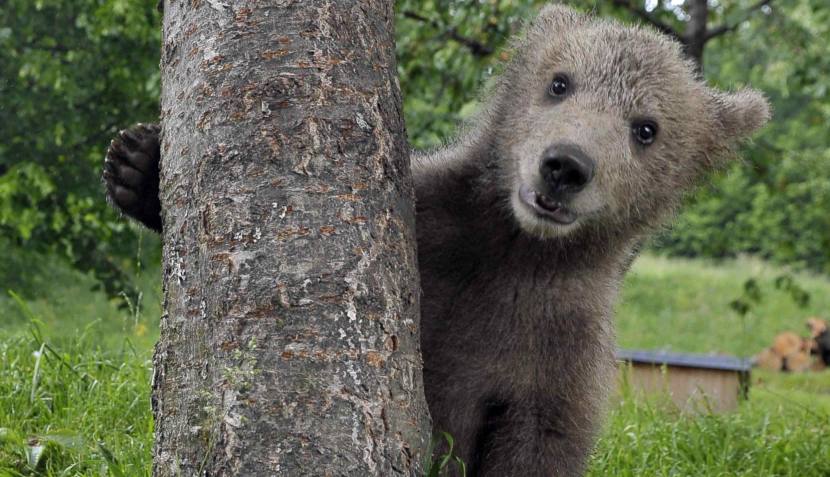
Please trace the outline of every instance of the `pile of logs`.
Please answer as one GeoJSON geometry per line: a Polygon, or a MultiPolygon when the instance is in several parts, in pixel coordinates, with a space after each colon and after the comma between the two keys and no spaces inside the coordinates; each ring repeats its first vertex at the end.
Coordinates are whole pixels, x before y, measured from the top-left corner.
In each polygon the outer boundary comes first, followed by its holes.
{"type": "Polygon", "coordinates": [[[830,365],[830,333],[827,322],[816,317],[807,319],[806,325],[810,332],[810,337],[804,338],[791,331],[780,333],[774,338],[772,346],[765,349],[755,356],[753,361],[754,365],[764,369],[779,371],[802,372],[810,370],[816,371],[821,370],[830,365]]]}

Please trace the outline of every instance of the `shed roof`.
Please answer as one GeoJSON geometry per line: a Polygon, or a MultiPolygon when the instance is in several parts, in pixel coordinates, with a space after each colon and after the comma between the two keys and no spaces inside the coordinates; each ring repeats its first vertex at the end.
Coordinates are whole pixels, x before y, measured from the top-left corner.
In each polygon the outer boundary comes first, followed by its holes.
{"type": "Polygon", "coordinates": [[[723,370],[742,372],[748,372],[751,368],[751,362],[747,359],[743,359],[731,356],[717,355],[689,354],[673,353],[662,351],[634,350],[625,350],[621,349],[617,351],[617,359],[621,361],[628,361],[634,363],[638,363],[673,366],[708,369],[723,370]]]}

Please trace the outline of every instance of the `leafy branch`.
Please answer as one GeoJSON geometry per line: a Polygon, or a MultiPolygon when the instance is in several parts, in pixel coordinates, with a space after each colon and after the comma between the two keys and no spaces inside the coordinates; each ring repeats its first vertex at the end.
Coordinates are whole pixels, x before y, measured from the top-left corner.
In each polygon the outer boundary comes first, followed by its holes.
{"type": "Polygon", "coordinates": [[[633,0],[611,0],[612,5],[628,10],[631,14],[660,31],[674,38],[682,44],[686,52],[697,63],[698,68],[702,68],[702,58],[704,45],[710,40],[736,30],[739,26],[747,21],[759,10],[772,4],[772,0],[760,0],[748,7],[740,14],[735,16],[739,19],[733,22],[728,22],[710,29],[707,24],[710,8],[707,0],[689,0],[684,4],[689,17],[682,32],[670,24],[665,22],[633,0]]]}
{"type": "Polygon", "coordinates": [[[713,38],[735,30],[742,24],[750,19],[754,12],[766,6],[770,6],[771,0],[760,0],[742,13],[741,19],[732,23],[727,23],[711,29],[708,29],[705,35],[705,41],[711,40],[713,38]]]}
{"type": "Polygon", "coordinates": [[[404,17],[427,24],[436,29],[444,31],[442,35],[447,37],[468,48],[473,55],[480,57],[484,57],[493,54],[495,50],[491,47],[483,43],[459,34],[456,28],[452,27],[446,27],[436,20],[431,19],[411,10],[402,11],[404,17]]]}

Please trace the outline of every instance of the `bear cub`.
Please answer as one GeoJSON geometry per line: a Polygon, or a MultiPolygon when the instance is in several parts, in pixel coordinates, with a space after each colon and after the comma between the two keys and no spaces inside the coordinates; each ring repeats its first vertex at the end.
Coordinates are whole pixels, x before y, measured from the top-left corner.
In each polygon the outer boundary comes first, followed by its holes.
{"type": "MultiPolygon", "coordinates": [[[[769,119],[769,103],[757,91],[723,92],[706,87],[675,41],[648,28],[631,27],[581,14],[562,6],[548,6],[512,45],[511,58],[499,80],[484,94],[482,111],[451,146],[429,153],[413,155],[412,166],[416,188],[418,256],[423,289],[421,334],[425,391],[435,430],[451,433],[470,476],[581,476],[594,443],[615,373],[615,346],[612,313],[619,286],[637,244],[670,216],[684,195],[709,172],[723,167],[735,156],[735,148],[769,119]]],[[[110,202],[125,214],[160,232],[162,228],[159,198],[159,127],[140,125],[115,138],[107,154],[104,177],[110,202]]]]}

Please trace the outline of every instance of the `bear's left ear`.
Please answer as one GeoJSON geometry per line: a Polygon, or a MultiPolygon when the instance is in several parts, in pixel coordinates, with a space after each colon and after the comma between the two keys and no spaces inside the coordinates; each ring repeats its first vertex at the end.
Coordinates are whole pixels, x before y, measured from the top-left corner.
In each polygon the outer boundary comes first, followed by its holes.
{"type": "Polygon", "coordinates": [[[716,121],[726,139],[735,142],[743,140],[748,138],[767,123],[771,116],[771,110],[769,102],[761,92],[751,89],[746,89],[735,92],[728,92],[712,91],[712,104],[716,121]]]}

